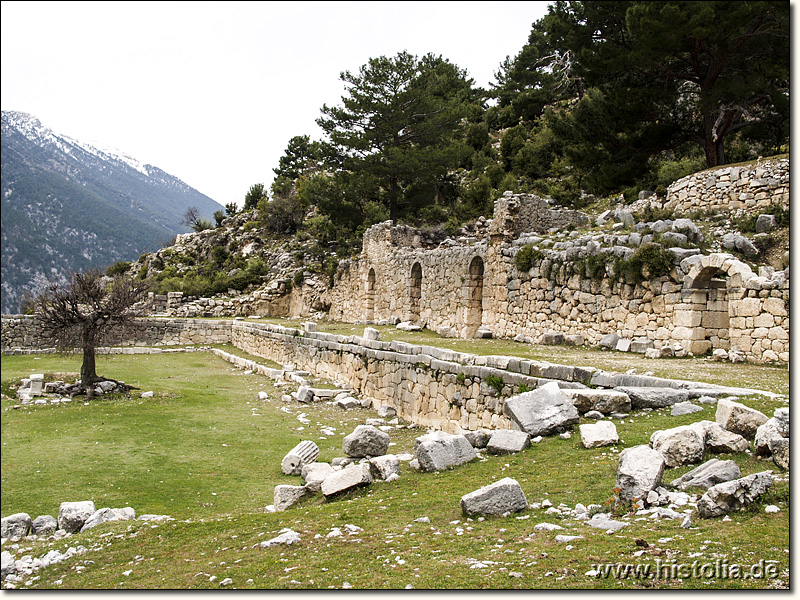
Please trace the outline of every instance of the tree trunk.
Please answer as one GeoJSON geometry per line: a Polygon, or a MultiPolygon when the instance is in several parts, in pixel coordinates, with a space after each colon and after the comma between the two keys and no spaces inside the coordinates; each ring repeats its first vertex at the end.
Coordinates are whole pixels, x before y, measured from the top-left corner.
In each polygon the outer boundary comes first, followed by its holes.
{"type": "Polygon", "coordinates": [[[93,383],[99,379],[96,373],[96,367],[95,350],[94,345],[88,344],[83,347],[83,362],[81,368],[81,385],[86,389],[87,399],[91,398],[93,390],[93,383]]]}
{"type": "Polygon", "coordinates": [[[704,131],[704,147],[706,158],[706,164],[707,168],[720,166],[725,164],[724,141],[724,137],[718,135],[716,139],[714,130],[716,121],[714,113],[710,111],[705,113],[703,117],[704,131]]]}

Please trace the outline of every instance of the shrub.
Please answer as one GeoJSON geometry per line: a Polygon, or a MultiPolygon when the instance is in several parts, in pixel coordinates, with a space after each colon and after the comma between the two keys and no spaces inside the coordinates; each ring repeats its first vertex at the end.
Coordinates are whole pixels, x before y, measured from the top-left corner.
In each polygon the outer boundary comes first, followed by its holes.
{"type": "Polygon", "coordinates": [[[504,386],[504,381],[500,376],[490,375],[486,377],[485,381],[488,386],[496,390],[497,394],[500,395],[504,386]]]}
{"type": "Polygon", "coordinates": [[[616,258],[614,271],[617,277],[621,276],[627,283],[638,283],[646,279],[654,279],[668,274],[672,268],[674,256],[672,252],[658,244],[649,244],[639,247],[630,259],[616,258]]]}
{"type": "Polygon", "coordinates": [[[527,272],[532,268],[534,260],[535,261],[541,260],[544,256],[543,252],[534,248],[532,244],[525,244],[517,253],[515,257],[515,265],[518,270],[522,272],[527,272]]]}
{"type": "Polygon", "coordinates": [[[131,267],[131,263],[126,261],[118,261],[113,264],[107,268],[106,273],[107,276],[112,277],[118,275],[122,275],[126,273],[131,267]]]}

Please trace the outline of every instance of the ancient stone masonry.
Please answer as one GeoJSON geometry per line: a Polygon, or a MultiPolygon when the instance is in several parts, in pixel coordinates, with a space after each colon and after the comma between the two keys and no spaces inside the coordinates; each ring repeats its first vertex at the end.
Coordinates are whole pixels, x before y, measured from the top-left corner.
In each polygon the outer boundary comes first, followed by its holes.
{"type": "Polygon", "coordinates": [[[705,171],[682,178],[669,186],[663,207],[679,213],[689,214],[695,211],[751,211],[768,208],[771,204],[789,208],[789,176],[790,170],[789,157],[777,160],[771,159],[758,161],[755,166],[728,166],[711,171],[705,171]]]}
{"type": "MultiPolygon", "coordinates": [[[[216,344],[229,342],[232,324],[230,320],[224,321],[209,320],[148,318],[138,320],[135,327],[122,336],[107,341],[108,345],[143,346],[170,346],[186,344],[216,344]]],[[[32,316],[14,315],[2,315],[2,352],[9,353],[19,350],[28,351],[32,349],[39,350],[52,348],[52,341],[43,335],[32,316]]]]}
{"type": "MultiPolygon", "coordinates": [[[[445,336],[474,337],[480,329],[490,331],[494,336],[539,342],[548,332],[584,336],[589,343],[597,343],[608,334],[643,340],[659,349],[679,344],[686,350],[698,355],[716,349],[736,349],[749,360],[763,362],[789,362],[789,272],[762,267],[756,275],[750,267],[729,253],[702,254],[698,248],[670,247],[673,265],[668,274],[654,277],[639,267],[639,281],[632,283],[615,272],[615,263],[632,257],[658,235],[664,243],[666,233],[684,242],[701,233],[688,219],[637,225],[633,234],[562,232],[548,240],[535,233],[558,219],[551,216],[534,224],[528,215],[545,212],[538,198],[508,193],[497,205],[501,215],[489,223],[487,236],[450,239],[435,247],[423,245],[406,227],[400,236],[390,222],[375,225],[365,233],[361,257],[341,264],[333,289],[327,295],[330,319],[361,323],[413,321],[445,336]],[[526,246],[532,249],[530,268],[522,272],[514,258],[526,246]],[[519,208],[529,201],[536,210],[519,208]]],[[[582,222],[569,211],[561,224],[582,222]]]]}

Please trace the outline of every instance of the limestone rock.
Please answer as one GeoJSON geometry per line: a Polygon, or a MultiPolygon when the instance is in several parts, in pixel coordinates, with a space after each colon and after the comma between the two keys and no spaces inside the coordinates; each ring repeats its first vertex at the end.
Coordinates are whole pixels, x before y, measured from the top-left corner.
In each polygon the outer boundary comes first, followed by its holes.
{"type": "Polygon", "coordinates": [[[301,476],[307,488],[311,491],[320,491],[322,482],[330,475],[335,472],[332,466],[329,463],[315,462],[304,466],[303,465],[301,472],[301,476]]]}
{"type": "Polygon", "coordinates": [[[32,521],[30,516],[26,513],[16,513],[3,518],[0,522],[0,537],[5,538],[9,538],[18,536],[23,537],[27,536],[31,532],[32,526],[32,521]]]}
{"type": "Polygon", "coordinates": [[[674,467],[698,462],[702,459],[705,443],[703,436],[692,426],[682,426],[665,430],[657,431],[652,434],[650,439],[652,448],[662,454],[668,467],[674,467]]]}
{"type": "Polygon", "coordinates": [[[704,518],[711,518],[720,516],[746,507],[771,487],[772,479],[770,471],[764,471],[738,479],[714,485],[701,497],[697,504],[698,514],[704,518]]]}
{"type": "Polygon", "coordinates": [[[745,452],[749,447],[749,443],[745,438],[738,434],[725,430],[716,422],[707,420],[703,420],[691,424],[704,438],[706,450],[716,453],[722,453],[745,452]]]}
{"type": "Polygon", "coordinates": [[[460,503],[463,514],[469,517],[502,515],[522,511],[528,507],[527,499],[520,485],[516,480],[507,477],[463,496],[460,503]]]}
{"type": "Polygon", "coordinates": [[[671,416],[680,416],[697,412],[703,412],[703,407],[698,406],[691,403],[692,402],[680,402],[673,405],[671,411],[671,416]]]}
{"type": "Polygon", "coordinates": [[[321,484],[321,491],[327,497],[355,487],[363,486],[372,483],[369,463],[352,464],[328,476],[321,484]]]}
{"type": "Polygon", "coordinates": [[[380,456],[385,454],[388,449],[390,441],[390,436],[386,433],[373,426],[367,425],[358,425],[352,433],[345,437],[343,441],[343,453],[351,457],[357,457],[380,456]]]}
{"type": "Polygon", "coordinates": [[[670,482],[670,486],[680,489],[685,490],[689,488],[700,488],[707,489],[717,484],[741,478],[741,472],[737,464],[731,460],[721,461],[715,458],[704,463],[680,477],[670,482]]]}
{"type": "Polygon", "coordinates": [[[280,545],[291,545],[301,541],[300,535],[296,532],[285,527],[280,534],[274,538],[261,542],[260,547],[265,548],[280,545]]]}
{"type": "Polygon", "coordinates": [[[789,407],[783,407],[775,410],[774,413],[774,418],[776,419],[778,427],[778,431],[782,437],[789,437],[790,424],[789,419],[789,407]]]}
{"type": "Polygon", "coordinates": [[[773,440],[784,439],[779,430],[780,425],[777,419],[773,417],[758,427],[755,435],[753,444],[754,450],[754,454],[758,456],[767,456],[771,455],[770,445],[773,440]]]}
{"type": "Polygon", "coordinates": [[[768,419],[764,414],[741,403],[725,398],[718,400],[716,414],[716,422],[726,430],[739,434],[748,439],[753,439],[759,426],[765,423],[768,419]]]}
{"type": "Polygon", "coordinates": [[[619,493],[620,501],[629,502],[635,498],[640,499],[645,497],[647,493],[660,485],[665,466],[665,459],[660,453],[646,445],[640,445],[626,449],[620,453],[619,463],[616,480],[616,487],[620,489],[619,493]]]}
{"type": "Polygon", "coordinates": [[[586,413],[590,411],[597,411],[604,414],[631,412],[631,398],[626,394],[617,390],[585,388],[587,389],[568,389],[562,390],[571,400],[580,413],[586,413]]]}
{"type": "Polygon", "coordinates": [[[485,448],[489,442],[491,436],[491,432],[484,430],[478,430],[476,431],[468,431],[463,434],[474,448],[485,448]]]}
{"type": "Polygon", "coordinates": [[[59,527],[57,521],[52,515],[42,515],[35,518],[32,523],[32,533],[36,535],[49,535],[55,533],[59,527]]]}
{"type": "Polygon", "coordinates": [[[312,463],[318,458],[320,452],[319,448],[315,442],[308,440],[304,440],[297,444],[284,458],[281,464],[282,472],[287,475],[299,475],[304,465],[312,463]]]}
{"type": "Polygon", "coordinates": [[[377,413],[379,418],[387,418],[391,419],[397,415],[397,411],[394,407],[386,405],[380,405],[377,409],[377,413]]]}
{"type": "Polygon", "coordinates": [[[63,529],[69,533],[77,533],[88,519],[97,511],[93,501],[85,501],[81,502],[61,502],[57,520],[59,529],[63,529]]]}
{"type": "Polygon", "coordinates": [[[615,349],[620,337],[617,333],[612,333],[606,335],[600,340],[599,345],[604,348],[611,349],[615,349]]]}
{"type": "Polygon", "coordinates": [[[275,511],[283,511],[293,505],[309,491],[305,486],[281,485],[277,485],[274,490],[274,505],[275,511]]]}
{"type": "Polygon", "coordinates": [[[82,532],[108,521],[127,520],[134,520],[136,516],[135,510],[131,507],[120,508],[122,509],[102,508],[97,510],[85,521],[80,530],[82,532]]]}
{"type": "Polygon", "coordinates": [[[632,409],[655,408],[661,408],[679,403],[688,401],[689,397],[688,391],[665,387],[645,387],[623,386],[615,388],[615,390],[629,395],[631,402],[632,409]]]}
{"type": "Polygon", "coordinates": [[[603,514],[595,514],[592,518],[587,521],[586,524],[592,527],[601,529],[612,532],[616,532],[629,524],[623,521],[614,520],[603,514]]]}
{"type": "Polygon", "coordinates": [[[771,439],[770,445],[770,449],[774,463],[783,470],[789,470],[790,442],[788,438],[771,439]]]}
{"type": "Polygon", "coordinates": [[[551,382],[532,391],[513,396],[505,401],[504,411],[521,429],[532,436],[545,435],[563,432],[566,428],[579,422],[580,417],[577,409],[566,394],[561,390],[556,382],[551,382]]]}
{"type": "Polygon", "coordinates": [[[614,423],[610,421],[599,421],[593,424],[583,424],[579,426],[582,442],[585,448],[591,448],[615,444],[619,442],[619,437],[614,423]]]}
{"type": "Polygon", "coordinates": [[[430,472],[442,470],[463,464],[472,460],[478,455],[475,450],[464,435],[452,435],[437,431],[435,435],[420,436],[415,442],[415,454],[421,470],[430,472]]]}
{"type": "Polygon", "coordinates": [[[370,469],[373,479],[377,479],[388,480],[393,474],[400,476],[400,462],[397,456],[390,454],[369,458],[370,469]]]}
{"type": "Polygon", "coordinates": [[[515,453],[522,451],[530,446],[530,435],[523,431],[505,429],[501,429],[493,432],[486,447],[489,453],[497,455],[515,453]]]}

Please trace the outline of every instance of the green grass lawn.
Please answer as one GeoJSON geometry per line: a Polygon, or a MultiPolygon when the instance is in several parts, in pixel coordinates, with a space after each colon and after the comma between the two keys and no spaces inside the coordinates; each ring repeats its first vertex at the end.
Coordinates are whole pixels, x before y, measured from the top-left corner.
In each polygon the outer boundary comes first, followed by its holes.
{"type": "MultiPolygon", "coordinates": [[[[422,589],[747,588],[787,587],[789,582],[789,483],[777,483],[761,502],[725,521],[694,518],[691,529],[681,529],[679,520],[631,519],[630,525],[614,535],[532,508],[512,517],[467,521],[460,512],[460,496],[504,477],[517,478],[530,502],[605,504],[612,499],[618,452],[610,448],[583,449],[577,430],[569,440],[549,438],[514,456],[488,456],[444,473],[417,473],[404,469],[399,482],[378,482],[329,501],[315,495],[282,513],[266,513],[276,484],[301,484],[300,478],[281,474],[280,461],[299,440],[312,439],[320,446],[322,462],[342,455],[342,438],[375,412],[359,409],[345,412],[329,404],[283,403],[279,397],[297,386],[276,386],[267,378],[242,372],[209,353],[99,356],[98,373],[138,387],[131,397],[98,398],[90,402],[16,408],[12,386],[32,373],[78,373],[81,359],[75,356],[4,356],[2,360],[2,516],[20,512],[56,515],[61,501],[93,500],[98,508],[132,506],[138,513],[168,514],[176,520],[167,523],[111,522],[60,541],[36,540],[3,545],[17,557],[82,545],[91,551],[40,571],[31,589],[219,589],[221,580],[231,578],[230,588],[326,589],[330,587],[422,589]],[[763,560],[778,560],[778,580],[705,578],[595,579],[585,573],[599,562],[648,564],[726,561],[749,566],[763,560]],[[259,543],[277,535],[284,526],[296,530],[303,540],[298,545],[261,548],[259,543]],[[355,524],[364,532],[327,538],[333,527],[355,524]],[[561,524],[565,531],[534,532],[540,521],[561,524]],[[555,542],[556,534],[583,535],[570,546],[555,542]],[[763,510],[767,503],[782,509],[771,515],[763,510]],[[154,390],[155,398],[141,400],[139,393],[154,390]],[[323,436],[323,427],[333,427],[335,435],[323,436]],[[642,552],[636,541],[643,539],[650,545],[642,552]],[[267,403],[258,399],[259,390],[269,394],[267,403]],[[413,521],[427,515],[431,523],[413,521]]],[[[713,406],[698,414],[672,418],[666,409],[617,422],[622,448],[647,442],[653,431],[714,417],[713,406]]],[[[788,370],[747,365],[749,385],[788,394],[788,370]]],[[[716,372],[719,365],[697,359],[664,361],[670,376],[681,377],[677,364],[688,373],[709,371],[724,384],[741,385],[716,372]]],[[[393,429],[391,453],[411,452],[420,428],[393,429]]],[[[744,475],[778,467],[740,453],[734,456],[744,475]]],[[[536,348],[505,342],[485,347],[486,354],[511,354],[514,347],[535,353],[536,348]]],[[[770,415],[782,399],[753,398],[744,401],[770,415]]],[[[573,349],[580,364],[591,364],[597,353],[573,349]]],[[[667,482],[690,469],[669,469],[663,478],[667,482]]],[[[424,332],[406,341],[434,343],[424,332]]],[[[476,342],[459,341],[458,349],[476,348],[476,342]]],[[[646,361],[654,372],[661,361],[646,361]]],[[[449,348],[451,340],[438,340],[437,344],[449,348]]]]}

